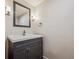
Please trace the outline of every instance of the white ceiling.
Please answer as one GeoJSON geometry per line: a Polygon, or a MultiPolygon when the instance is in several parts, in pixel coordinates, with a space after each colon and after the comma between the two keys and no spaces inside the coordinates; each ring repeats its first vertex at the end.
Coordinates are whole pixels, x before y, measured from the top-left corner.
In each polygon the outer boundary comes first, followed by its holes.
{"type": "Polygon", "coordinates": [[[42,3],[44,0],[25,0],[26,2],[34,6],[36,6],[42,3]]]}

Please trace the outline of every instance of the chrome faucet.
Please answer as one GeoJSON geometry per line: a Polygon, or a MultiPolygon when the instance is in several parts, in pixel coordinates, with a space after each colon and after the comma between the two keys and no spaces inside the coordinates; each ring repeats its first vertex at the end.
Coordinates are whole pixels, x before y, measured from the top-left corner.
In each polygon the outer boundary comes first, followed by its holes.
{"type": "Polygon", "coordinates": [[[26,32],[24,29],[23,34],[24,37],[26,33],[26,32]]]}

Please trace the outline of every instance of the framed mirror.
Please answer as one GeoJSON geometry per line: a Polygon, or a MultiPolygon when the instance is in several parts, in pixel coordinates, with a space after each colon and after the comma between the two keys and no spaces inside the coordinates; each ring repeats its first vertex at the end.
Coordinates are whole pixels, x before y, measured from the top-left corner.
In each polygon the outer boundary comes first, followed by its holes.
{"type": "Polygon", "coordinates": [[[15,1],[13,1],[13,8],[14,6],[13,15],[13,22],[14,26],[19,27],[30,27],[31,25],[30,17],[31,15],[30,14],[31,12],[30,8],[27,7],[15,1]]]}

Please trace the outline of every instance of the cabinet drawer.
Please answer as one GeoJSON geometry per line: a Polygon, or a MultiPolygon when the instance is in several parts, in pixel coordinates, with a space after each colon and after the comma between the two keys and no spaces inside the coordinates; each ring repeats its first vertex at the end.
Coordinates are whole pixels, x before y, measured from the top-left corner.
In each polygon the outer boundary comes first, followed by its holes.
{"type": "Polygon", "coordinates": [[[37,39],[32,39],[19,42],[15,43],[14,44],[14,48],[18,49],[19,48],[25,48],[26,46],[39,45],[41,46],[42,42],[42,38],[35,38],[37,39]]]}

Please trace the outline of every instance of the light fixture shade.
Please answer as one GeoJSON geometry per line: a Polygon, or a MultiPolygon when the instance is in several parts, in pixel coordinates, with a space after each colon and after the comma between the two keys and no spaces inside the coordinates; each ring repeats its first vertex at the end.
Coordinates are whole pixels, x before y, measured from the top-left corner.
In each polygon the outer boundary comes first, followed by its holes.
{"type": "Polygon", "coordinates": [[[34,22],[36,22],[40,19],[36,16],[32,16],[32,21],[34,22]]]}
{"type": "Polygon", "coordinates": [[[10,15],[11,11],[11,10],[10,6],[5,6],[5,15],[10,15]]]}

